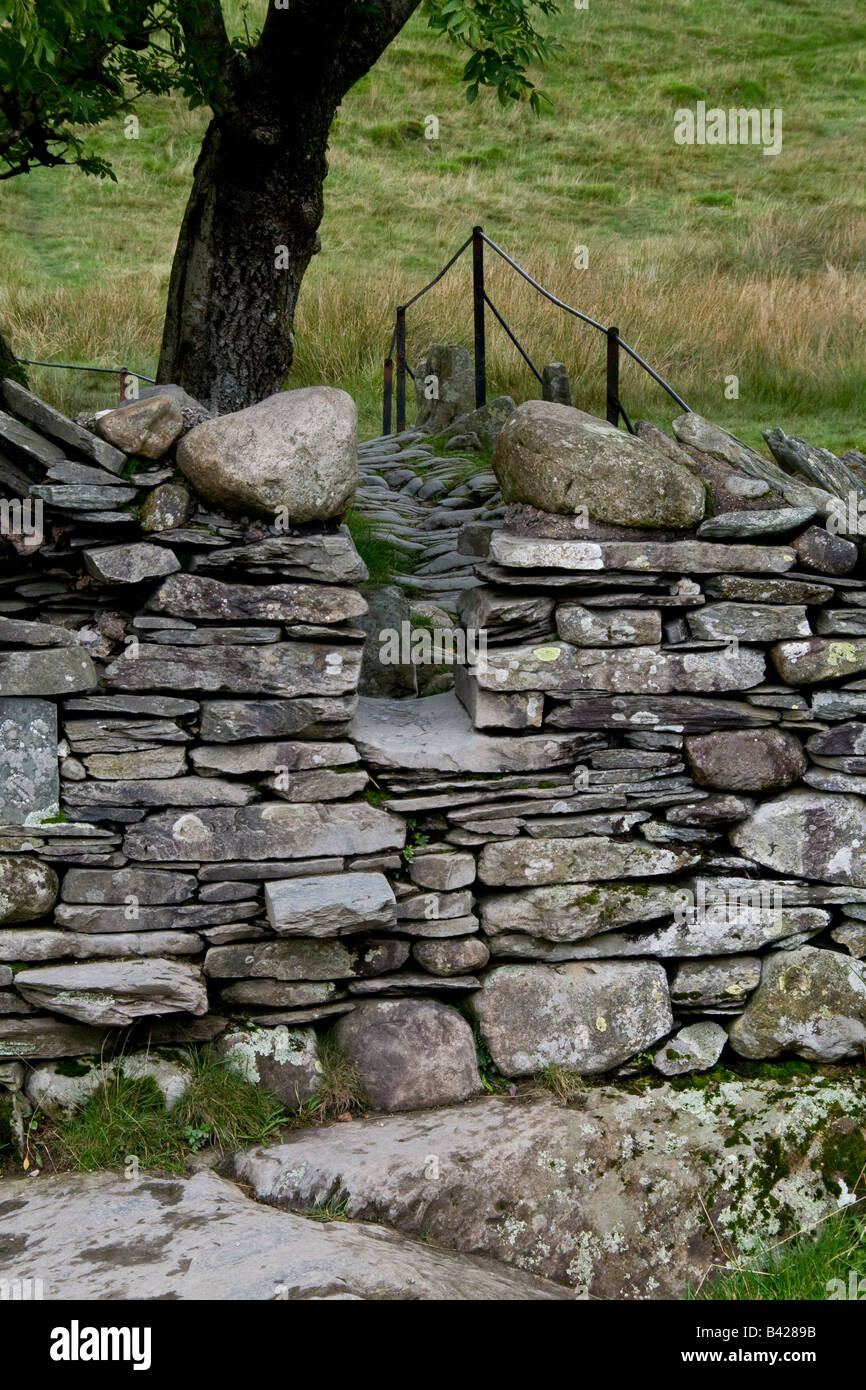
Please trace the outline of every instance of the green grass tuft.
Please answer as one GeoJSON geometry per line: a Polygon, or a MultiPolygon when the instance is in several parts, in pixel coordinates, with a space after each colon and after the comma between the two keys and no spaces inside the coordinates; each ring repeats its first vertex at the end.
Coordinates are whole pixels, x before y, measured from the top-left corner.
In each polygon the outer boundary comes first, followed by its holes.
{"type": "Polygon", "coordinates": [[[861,1205],[833,1215],[818,1226],[814,1232],[801,1235],[743,1263],[740,1267],[705,1282],[699,1291],[690,1292],[689,1299],[701,1301],[821,1301],[841,1294],[838,1286],[830,1282],[840,1280],[847,1294],[852,1270],[855,1277],[855,1289],[866,1276],[866,1223],[861,1205]]]}

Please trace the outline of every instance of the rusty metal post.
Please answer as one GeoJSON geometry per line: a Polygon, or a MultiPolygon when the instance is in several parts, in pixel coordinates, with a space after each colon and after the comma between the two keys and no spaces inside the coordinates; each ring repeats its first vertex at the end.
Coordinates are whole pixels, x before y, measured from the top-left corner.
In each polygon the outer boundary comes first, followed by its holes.
{"type": "Polygon", "coordinates": [[[618,328],[612,326],[607,329],[606,402],[606,417],[609,423],[618,426],[620,413],[619,394],[619,335],[618,328]]]}
{"type": "Polygon", "coordinates": [[[485,325],[484,245],[481,226],[475,226],[473,230],[472,244],[473,266],[474,353],[475,389],[476,408],[486,405],[486,350],[485,325]]]}
{"type": "Polygon", "coordinates": [[[392,408],[393,386],[393,359],[390,355],[385,361],[384,368],[383,401],[382,430],[383,436],[389,436],[392,431],[392,408]]]}
{"type": "Polygon", "coordinates": [[[122,368],[119,373],[120,391],[120,400],[121,404],[126,402],[126,393],[128,378],[128,372],[126,368],[122,368]]]}
{"type": "Polygon", "coordinates": [[[396,371],[397,375],[396,388],[396,394],[397,434],[406,430],[406,310],[403,306],[397,308],[395,339],[396,371]]]}

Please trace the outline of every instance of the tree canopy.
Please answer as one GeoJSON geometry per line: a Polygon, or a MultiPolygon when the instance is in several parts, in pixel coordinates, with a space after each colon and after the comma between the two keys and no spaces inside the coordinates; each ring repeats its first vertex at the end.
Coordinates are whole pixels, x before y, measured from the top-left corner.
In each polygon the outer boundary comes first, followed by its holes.
{"type": "MultiPolygon", "coordinates": [[[[218,115],[239,69],[261,61],[280,19],[309,8],[309,0],[272,0],[268,6],[240,6],[241,32],[231,38],[223,4],[207,0],[0,0],[0,180],[40,166],[75,165],[87,174],[113,178],[110,163],[93,149],[90,138],[94,127],[132,113],[140,96],[179,91],[192,106],[209,104],[218,115]]],[[[350,26],[393,29],[394,10],[400,23],[421,7],[432,32],[468,50],[463,75],[468,101],[474,101],[482,85],[493,89],[502,102],[528,100],[537,112],[546,99],[527,74],[533,62],[546,60],[558,46],[539,26],[560,9],[559,0],[402,0],[351,0],[334,3],[316,0],[317,20],[326,27],[331,9],[335,20],[350,26]]]]}

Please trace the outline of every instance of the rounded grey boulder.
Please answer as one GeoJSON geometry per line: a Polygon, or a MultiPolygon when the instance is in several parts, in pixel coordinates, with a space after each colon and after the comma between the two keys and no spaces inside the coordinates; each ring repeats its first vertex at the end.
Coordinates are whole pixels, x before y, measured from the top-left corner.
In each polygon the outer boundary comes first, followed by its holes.
{"type": "Polygon", "coordinates": [[[589,520],[640,528],[672,527],[689,529],[703,519],[706,501],[704,485],[696,475],[645,440],[632,436],[603,420],[563,404],[534,400],[521,404],[504,425],[491,463],[506,501],[528,504],[550,513],[575,514],[585,510],[589,520]]]}
{"type": "Polygon", "coordinates": [[[362,1002],[353,1012],[341,1018],[336,1027],[336,1041],[358,1069],[366,1097],[374,1109],[390,1112],[451,1104],[471,1098],[481,1091],[473,1034],[466,1020],[453,1009],[431,1000],[399,999],[362,1002]]]}
{"type": "Polygon", "coordinates": [[[177,451],[177,464],[202,498],[231,510],[275,517],[284,511],[289,524],[328,520],[343,513],[358,484],[357,439],[357,410],[348,393],[324,385],[277,393],[250,407],[200,423],[184,437],[177,451]]]}
{"type": "Polygon", "coordinates": [[[57,874],[48,864],[33,858],[17,855],[1,855],[0,860],[0,923],[13,923],[37,920],[50,912],[54,905],[59,891],[59,882],[57,874]]]}
{"type": "Polygon", "coordinates": [[[742,1014],[729,1025],[729,1040],[736,1053],[751,1059],[772,1058],[790,1050],[808,1061],[837,1061],[861,1055],[866,1044],[866,965],[836,951],[804,946],[798,949],[770,954],[763,962],[761,983],[742,1014]]]}
{"type": "Polygon", "coordinates": [[[744,730],[718,730],[710,733],[685,737],[685,752],[693,775],[699,786],[738,791],[756,791],[788,786],[803,776],[808,766],[808,761],[799,740],[793,734],[777,729],[748,729],[744,730]]]}

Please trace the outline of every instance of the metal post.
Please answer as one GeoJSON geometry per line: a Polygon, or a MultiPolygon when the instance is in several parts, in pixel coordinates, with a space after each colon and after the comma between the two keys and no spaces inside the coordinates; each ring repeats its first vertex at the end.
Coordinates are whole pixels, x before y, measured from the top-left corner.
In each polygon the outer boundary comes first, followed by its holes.
{"type": "Polygon", "coordinates": [[[120,402],[123,403],[126,401],[126,393],[128,377],[128,373],[126,368],[122,368],[119,373],[120,393],[120,402]]]}
{"type": "Polygon", "coordinates": [[[402,306],[397,309],[395,340],[397,378],[396,391],[397,434],[406,430],[406,310],[402,306]]]}
{"type": "Polygon", "coordinates": [[[382,432],[383,436],[389,436],[392,431],[392,407],[393,385],[393,359],[390,355],[385,361],[384,370],[382,432]]]}
{"type": "Polygon", "coordinates": [[[481,226],[475,226],[473,230],[472,246],[473,254],[473,284],[474,340],[475,398],[477,408],[486,405],[486,359],[484,261],[484,245],[481,226]]]}
{"type": "Polygon", "coordinates": [[[608,327],[607,332],[606,408],[606,417],[609,423],[618,425],[620,412],[619,395],[619,333],[617,327],[608,327]]]}

